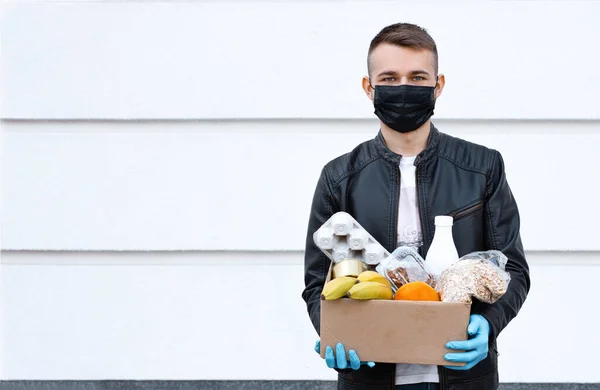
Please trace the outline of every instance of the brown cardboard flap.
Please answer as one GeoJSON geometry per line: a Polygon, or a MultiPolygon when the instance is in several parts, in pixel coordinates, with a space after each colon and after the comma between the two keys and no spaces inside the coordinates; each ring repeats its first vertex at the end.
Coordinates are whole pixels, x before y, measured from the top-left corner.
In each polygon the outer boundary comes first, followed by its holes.
{"type": "Polygon", "coordinates": [[[445,353],[450,352],[444,345],[450,341],[467,339],[467,330],[471,305],[460,303],[427,302],[380,300],[360,301],[345,298],[333,301],[321,301],[321,356],[325,358],[325,349],[328,345],[334,347],[339,342],[343,343],[347,350],[354,349],[362,361],[370,361],[390,363],[405,363],[447,365],[461,365],[444,360],[445,353]]]}

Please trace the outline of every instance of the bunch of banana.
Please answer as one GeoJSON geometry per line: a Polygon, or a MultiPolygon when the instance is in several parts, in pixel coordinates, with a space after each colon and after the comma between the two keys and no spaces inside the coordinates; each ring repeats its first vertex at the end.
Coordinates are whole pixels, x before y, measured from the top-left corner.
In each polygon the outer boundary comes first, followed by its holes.
{"type": "Polygon", "coordinates": [[[393,297],[393,291],[390,282],[382,275],[373,271],[364,271],[357,278],[358,283],[349,290],[347,294],[349,298],[361,300],[370,300],[374,299],[391,300],[393,297]]]}
{"type": "Polygon", "coordinates": [[[359,282],[375,282],[380,283],[391,288],[391,285],[388,279],[384,276],[374,271],[364,271],[358,275],[357,280],[359,282]]]}
{"type": "Polygon", "coordinates": [[[355,284],[346,294],[350,298],[360,300],[374,300],[372,299],[391,300],[393,297],[393,292],[391,287],[385,285],[377,282],[363,282],[355,284]]]}
{"type": "Polygon", "coordinates": [[[345,296],[352,286],[354,286],[357,282],[357,278],[350,276],[345,276],[341,277],[338,277],[330,281],[324,286],[321,297],[324,300],[333,300],[341,298],[345,296]]]}
{"type": "Polygon", "coordinates": [[[357,276],[359,277],[345,276],[336,278],[328,282],[324,287],[321,298],[324,300],[333,300],[345,297],[362,300],[377,299],[393,299],[393,293],[391,284],[385,277],[374,271],[364,271],[357,276]]]}

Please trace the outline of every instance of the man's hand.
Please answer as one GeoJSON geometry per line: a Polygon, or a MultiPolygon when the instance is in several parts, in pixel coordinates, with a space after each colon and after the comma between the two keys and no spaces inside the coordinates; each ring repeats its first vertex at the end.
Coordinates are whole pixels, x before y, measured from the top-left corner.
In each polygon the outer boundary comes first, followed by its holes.
{"type": "MultiPolygon", "coordinates": [[[[342,369],[351,368],[354,370],[358,370],[362,365],[366,365],[372,368],[376,364],[373,362],[361,362],[358,356],[354,350],[350,350],[348,353],[350,359],[349,363],[346,358],[346,354],[345,349],[342,343],[338,343],[336,347],[336,352],[335,357],[333,350],[331,346],[327,346],[326,349],[325,362],[329,368],[335,368],[342,369]]],[[[320,340],[317,340],[315,347],[315,351],[320,354],[320,340]]]]}
{"type": "Polygon", "coordinates": [[[465,341],[452,341],[447,344],[447,348],[455,350],[464,350],[467,352],[461,353],[449,353],[445,355],[444,359],[453,362],[463,362],[468,363],[464,366],[446,366],[446,368],[457,370],[469,370],[488,356],[488,342],[490,330],[490,326],[487,320],[482,316],[478,314],[472,314],[470,318],[469,326],[467,331],[469,335],[474,337],[465,341]]]}

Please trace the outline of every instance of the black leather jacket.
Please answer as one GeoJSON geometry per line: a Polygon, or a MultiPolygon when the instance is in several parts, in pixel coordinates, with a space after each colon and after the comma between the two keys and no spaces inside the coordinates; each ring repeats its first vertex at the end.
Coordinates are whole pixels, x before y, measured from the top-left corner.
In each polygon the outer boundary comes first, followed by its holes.
{"type": "MultiPolygon", "coordinates": [[[[450,370],[439,366],[440,389],[459,390],[480,389],[491,390],[498,388],[498,379],[496,338],[521,309],[530,289],[529,269],[521,242],[519,212],[505,176],[503,160],[500,152],[441,133],[432,124],[427,148],[415,159],[418,203],[423,235],[422,257],[426,255],[434,234],[434,216],[439,215],[454,215],[453,236],[460,257],[474,251],[496,249],[502,251],[509,259],[506,269],[511,275],[508,291],[499,301],[491,305],[476,301],[472,304],[472,313],[482,314],[491,324],[490,346],[487,358],[468,371],[450,370]]],[[[323,168],[314,193],[307,232],[305,255],[305,288],[302,293],[313,325],[319,334],[320,324],[320,296],[330,261],[313,242],[312,234],[335,212],[342,211],[350,213],[374,238],[391,252],[397,247],[397,220],[400,185],[399,156],[388,149],[380,131],[375,138],[359,145],[352,151],[331,161],[323,168]]],[[[358,370],[338,370],[338,389],[394,389],[395,365],[379,363],[373,369],[365,366],[358,370]]]]}

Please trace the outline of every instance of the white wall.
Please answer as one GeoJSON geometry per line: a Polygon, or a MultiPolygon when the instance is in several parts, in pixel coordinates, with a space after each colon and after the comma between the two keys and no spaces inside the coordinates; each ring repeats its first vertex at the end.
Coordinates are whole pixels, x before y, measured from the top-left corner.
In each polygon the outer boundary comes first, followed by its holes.
{"type": "Polygon", "coordinates": [[[367,118],[373,113],[359,89],[369,42],[384,25],[402,20],[428,25],[439,47],[441,71],[449,76],[445,103],[436,110],[439,117],[456,118],[599,119],[600,109],[593,99],[570,100],[588,95],[600,82],[594,66],[599,61],[593,38],[597,37],[600,2],[590,1],[354,1],[221,2],[211,1],[177,2],[37,2],[7,7],[3,21],[5,67],[2,74],[5,118],[57,119],[124,118],[367,118]]]}
{"type": "MultiPolygon", "coordinates": [[[[313,349],[316,337],[300,295],[303,284],[302,253],[262,252],[251,253],[213,252],[162,253],[10,253],[3,257],[2,315],[3,379],[336,379],[313,349]]],[[[600,269],[600,256],[596,253],[528,253],[533,280],[531,293],[521,313],[499,337],[500,372],[503,382],[600,382],[596,357],[600,344],[596,329],[600,316],[594,308],[600,269]]]]}
{"type": "MultiPolygon", "coordinates": [[[[320,169],[327,160],[374,136],[378,125],[373,121],[342,122],[336,121],[183,122],[26,122],[5,122],[4,216],[6,228],[1,239],[5,249],[67,250],[303,250],[308,210],[320,169]]],[[[600,250],[600,244],[591,225],[590,216],[600,216],[597,209],[588,207],[597,199],[598,181],[588,179],[597,175],[598,164],[591,159],[600,145],[599,121],[565,123],[473,121],[457,121],[435,121],[441,130],[499,149],[506,159],[507,173],[522,210],[524,240],[530,250],[600,250]],[[573,187],[578,189],[576,203],[566,198],[573,187]]]]}
{"type": "Polygon", "coordinates": [[[312,348],[316,339],[302,301],[302,251],[311,196],[322,164],[376,134],[377,122],[360,88],[369,40],[386,24],[401,20],[414,21],[428,27],[440,48],[440,67],[449,82],[436,110],[435,123],[442,131],[499,149],[505,158],[509,180],[521,209],[523,238],[532,266],[532,293],[519,316],[500,337],[501,380],[531,382],[600,382],[600,372],[593,367],[600,340],[592,331],[599,315],[591,310],[594,282],[600,275],[600,247],[595,228],[599,164],[594,156],[600,145],[600,110],[594,92],[600,88],[598,53],[591,49],[600,30],[593,16],[600,14],[599,1],[355,2],[325,1],[247,2],[17,2],[3,8],[0,77],[2,105],[2,272],[0,278],[0,378],[8,379],[334,379],[312,348]],[[562,294],[561,283],[581,281],[581,292],[562,294]],[[228,363],[236,347],[246,364],[230,370],[228,363]]]}

